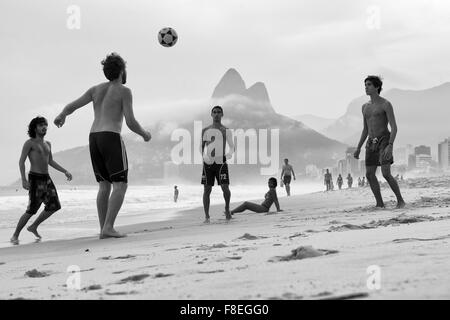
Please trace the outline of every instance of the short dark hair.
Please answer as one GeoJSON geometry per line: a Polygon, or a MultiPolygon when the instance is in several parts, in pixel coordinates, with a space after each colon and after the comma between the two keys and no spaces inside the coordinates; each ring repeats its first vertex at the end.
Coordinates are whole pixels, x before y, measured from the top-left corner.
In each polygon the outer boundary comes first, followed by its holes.
{"type": "Polygon", "coordinates": [[[126,63],[122,57],[118,54],[114,52],[106,56],[106,59],[102,60],[101,63],[103,66],[103,71],[105,76],[108,80],[112,81],[118,78],[120,74],[125,68],[126,63]]]}
{"type": "Polygon", "coordinates": [[[277,179],[274,177],[272,177],[268,179],[268,182],[271,183],[276,187],[277,185],[277,179]]]}
{"type": "Polygon", "coordinates": [[[288,161],[288,158],[285,158],[284,161],[288,161]]]}
{"type": "Polygon", "coordinates": [[[364,84],[367,81],[371,82],[373,86],[377,88],[378,90],[378,94],[382,91],[382,87],[383,83],[380,77],[378,76],[373,75],[369,75],[364,81],[364,84]]]}
{"type": "Polygon", "coordinates": [[[215,109],[220,109],[220,110],[223,114],[223,110],[221,106],[218,105],[214,106],[211,110],[211,114],[214,110],[215,109]]]}
{"type": "Polygon", "coordinates": [[[45,117],[38,116],[31,120],[31,121],[28,126],[28,134],[30,138],[36,138],[36,129],[39,124],[44,123],[48,125],[48,122],[45,117]]]}

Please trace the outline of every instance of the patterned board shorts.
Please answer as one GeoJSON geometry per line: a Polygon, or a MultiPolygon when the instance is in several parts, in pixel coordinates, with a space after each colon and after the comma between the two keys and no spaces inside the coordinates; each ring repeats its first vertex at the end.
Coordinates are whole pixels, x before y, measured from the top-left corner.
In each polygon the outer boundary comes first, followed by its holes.
{"type": "Polygon", "coordinates": [[[28,179],[29,177],[29,202],[28,207],[26,213],[32,215],[36,214],[40,207],[43,202],[45,205],[45,211],[51,212],[55,212],[61,208],[56,188],[53,182],[48,174],[42,174],[33,172],[29,172],[28,179]]]}

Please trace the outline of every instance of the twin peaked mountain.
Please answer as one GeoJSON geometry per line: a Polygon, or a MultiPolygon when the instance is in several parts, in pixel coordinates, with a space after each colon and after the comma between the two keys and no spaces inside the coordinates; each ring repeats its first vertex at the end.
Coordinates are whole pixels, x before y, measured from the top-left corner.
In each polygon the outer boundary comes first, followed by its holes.
{"type": "MultiPolygon", "coordinates": [[[[343,156],[346,145],[331,139],[307,127],[303,123],[277,113],[272,106],[267,89],[262,82],[258,82],[247,89],[244,81],[235,69],[228,69],[215,88],[208,104],[195,112],[187,113],[183,120],[173,124],[172,129],[185,128],[194,138],[194,121],[202,121],[203,128],[212,122],[210,112],[213,105],[221,105],[224,111],[223,124],[230,129],[266,129],[268,133],[271,129],[279,129],[279,155],[266,155],[273,159],[277,159],[281,167],[282,159],[288,158],[299,174],[303,171],[305,166],[309,164],[314,164],[320,167],[335,165],[337,159],[343,156]]],[[[123,136],[126,145],[129,163],[129,181],[137,183],[147,183],[153,179],[163,179],[167,163],[171,161],[171,151],[179,142],[171,141],[171,130],[167,130],[168,121],[160,121],[149,127],[152,137],[151,143],[145,143],[133,134],[123,136]]],[[[88,146],[68,150],[55,154],[55,158],[72,170],[75,183],[80,184],[85,183],[90,184],[95,182],[89,159],[88,146]]],[[[241,165],[233,164],[230,168],[231,182],[265,181],[267,177],[260,175],[260,165],[241,165]]],[[[201,172],[201,165],[182,164],[176,168],[172,167],[171,172],[176,171],[177,178],[200,184],[201,172]]],[[[192,141],[191,153],[198,151],[198,141],[192,141]]],[[[249,144],[247,140],[246,153],[248,155],[249,144]]],[[[270,142],[270,132],[267,136],[270,142]]],[[[274,176],[280,175],[275,172],[274,176]]],[[[267,147],[269,153],[271,148],[267,147]]],[[[145,118],[142,123],[146,123],[145,118]]]]}

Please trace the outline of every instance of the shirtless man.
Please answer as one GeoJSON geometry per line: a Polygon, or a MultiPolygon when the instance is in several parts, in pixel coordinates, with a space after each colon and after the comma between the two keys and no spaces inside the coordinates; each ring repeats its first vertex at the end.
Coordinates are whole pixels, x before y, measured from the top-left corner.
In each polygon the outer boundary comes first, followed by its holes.
{"type": "Polygon", "coordinates": [[[128,183],[128,162],[125,147],[120,134],[124,116],[127,125],[131,130],[141,136],[147,143],[151,138],[151,134],[142,128],[134,116],[132,104],[132,94],[130,89],[124,86],[127,76],[124,60],[117,53],[111,53],[102,62],[104,75],[109,81],[93,86],[79,98],[65,106],[62,112],[53,121],[58,128],[64,125],[66,116],[93,101],[94,115],[94,120],[90,130],[89,141],[90,154],[94,173],[99,186],[97,198],[97,208],[100,226],[100,239],[112,237],[118,238],[126,236],[114,230],[114,223],[123,202],[128,183]]]}
{"type": "Polygon", "coordinates": [[[397,133],[397,127],[392,105],[389,101],[379,95],[382,89],[382,82],[380,78],[376,76],[368,76],[365,80],[365,88],[366,94],[370,96],[371,100],[362,106],[363,120],[363,129],[360,140],[354,155],[355,159],[359,159],[360,150],[367,137],[365,162],[366,166],[366,176],[376,200],[376,207],[384,207],[384,203],[381,195],[379,182],[376,177],[377,166],[381,166],[382,174],[397,197],[397,208],[401,208],[405,206],[399,187],[395,179],[391,174],[390,168],[393,163],[393,146],[397,133]],[[388,129],[388,123],[392,129],[390,133],[388,129]]]}
{"type": "Polygon", "coordinates": [[[284,184],[286,187],[287,196],[290,196],[290,187],[291,177],[292,175],[295,181],[296,179],[295,175],[292,165],[288,164],[288,159],[284,159],[285,164],[283,165],[280,179],[284,184]]]}
{"type": "Polygon", "coordinates": [[[234,145],[231,131],[221,124],[221,120],[223,116],[223,109],[219,106],[214,106],[211,111],[211,116],[213,119],[213,123],[202,130],[202,136],[200,152],[203,158],[203,169],[201,182],[204,186],[203,201],[205,216],[205,224],[210,222],[209,208],[210,204],[210,194],[214,185],[216,179],[218,184],[222,189],[225,202],[225,215],[227,220],[232,219],[229,208],[231,193],[228,186],[230,182],[227,161],[231,156],[234,151],[234,145]],[[227,142],[230,148],[228,153],[225,152],[227,142]]]}
{"type": "Polygon", "coordinates": [[[324,176],[324,183],[326,186],[326,191],[331,191],[332,189],[332,176],[328,169],[326,169],[326,172],[324,176]]]}
{"type": "Polygon", "coordinates": [[[41,239],[40,235],[37,231],[38,226],[44,221],[61,208],[56,188],[48,173],[48,165],[65,174],[69,182],[72,178],[72,175],[55,161],[53,160],[50,142],[44,140],[47,130],[48,124],[46,119],[42,117],[36,117],[30,123],[28,127],[28,134],[30,138],[24,144],[19,162],[19,166],[23,188],[29,191],[29,202],[27,210],[22,216],[10,241],[15,245],[19,244],[19,234],[32,216],[37,213],[42,203],[45,203],[45,208],[34,222],[26,229],[35,235],[37,239],[41,239]],[[27,156],[31,165],[27,180],[25,173],[25,163],[27,156]]]}

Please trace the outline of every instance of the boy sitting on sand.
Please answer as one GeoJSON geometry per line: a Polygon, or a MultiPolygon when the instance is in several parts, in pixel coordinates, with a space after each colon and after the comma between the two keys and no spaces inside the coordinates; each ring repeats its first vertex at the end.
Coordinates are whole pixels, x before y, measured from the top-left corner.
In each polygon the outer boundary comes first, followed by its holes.
{"type": "Polygon", "coordinates": [[[247,201],[242,204],[235,209],[231,211],[231,214],[238,213],[242,212],[248,209],[249,210],[259,213],[268,212],[272,204],[275,203],[276,209],[277,207],[277,212],[281,212],[280,206],[278,200],[276,191],[277,183],[277,178],[271,177],[268,182],[269,191],[265,195],[265,200],[261,204],[261,205],[247,201]]]}
{"type": "Polygon", "coordinates": [[[69,181],[72,179],[72,175],[66,170],[53,160],[52,155],[50,142],[44,140],[47,131],[48,123],[46,119],[42,117],[36,117],[30,123],[28,127],[28,135],[31,137],[24,144],[19,162],[19,166],[22,180],[22,185],[24,189],[29,190],[29,203],[26,211],[19,220],[16,230],[10,241],[15,245],[19,244],[19,234],[29,220],[38,210],[43,202],[45,205],[45,209],[32,224],[27,229],[39,239],[42,238],[37,231],[38,226],[55,212],[61,208],[56,189],[48,173],[48,167],[49,165],[59,171],[64,173],[69,181]],[[27,181],[25,174],[25,161],[28,156],[31,166],[27,181]]]}

